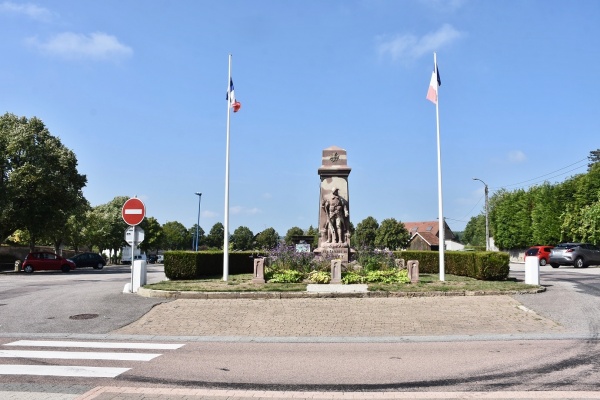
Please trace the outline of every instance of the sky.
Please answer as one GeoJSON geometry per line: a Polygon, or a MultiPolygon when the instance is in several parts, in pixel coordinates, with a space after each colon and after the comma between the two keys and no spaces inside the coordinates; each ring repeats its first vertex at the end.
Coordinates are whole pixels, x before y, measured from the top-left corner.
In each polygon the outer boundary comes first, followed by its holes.
{"type": "Polygon", "coordinates": [[[146,204],[147,214],[162,224],[175,220],[191,228],[198,220],[207,233],[216,222],[224,222],[227,116],[228,58],[232,54],[232,76],[240,111],[230,116],[229,231],[245,225],[256,234],[272,226],[282,236],[292,227],[318,226],[321,155],[324,149],[335,145],[348,151],[350,219],[355,226],[369,215],[380,221],[391,217],[403,222],[434,221],[439,217],[436,106],[425,99],[436,53],[440,76],[439,111],[443,214],[452,231],[462,231],[470,218],[484,211],[484,183],[489,186],[490,195],[502,188],[513,190],[545,182],[556,183],[587,170],[588,152],[600,148],[598,140],[600,1],[528,0],[505,2],[464,0],[297,0],[213,1],[51,0],[28,2],[0,0],[0,112],[41,119],[52,134],[77,155],[79,172],[88,176],[84,195],[93,207],[119,196],[138,197],[146,204]]]}

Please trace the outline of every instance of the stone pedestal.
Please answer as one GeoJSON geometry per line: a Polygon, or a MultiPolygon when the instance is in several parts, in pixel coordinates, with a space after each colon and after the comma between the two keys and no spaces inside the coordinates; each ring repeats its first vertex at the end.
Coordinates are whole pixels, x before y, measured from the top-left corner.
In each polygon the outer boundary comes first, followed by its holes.
{"type": "Polygon", "coordinates": [[[418,283],[419,281],[419,261],[417,260],[410,260],[407,262],[408,276],[410,279],[411,283],[418,283]]]}
{"type": "Polygon", "coordinates": [[[263,284],[265,283],[264,274],[264,261],[265,259],[261,257],[262,258],[255,258],[254,261],[254,273],[252,281],[252,283],[263,284]]]}
{"type": "Polygon", "coordinates": [[[322,157],[322,164],[318,171],[320,178],[319,209],[319,234],[318,247],[314,252],[320,254],[332,254],[347,264],[350,258],[350,237],[349,196],[348,179],[351,169],[347,164],[347,154],[345,150],[336,146],[332,146],[323,150],[322,157]]]}
{"type": "Polygon", "coordinates": [[[331,260],[331,279],[330,284],[340,284],[342,283],[341,278],[341,274],[342,260],[338,259],[333,259],[335,260],[331,260]]]}

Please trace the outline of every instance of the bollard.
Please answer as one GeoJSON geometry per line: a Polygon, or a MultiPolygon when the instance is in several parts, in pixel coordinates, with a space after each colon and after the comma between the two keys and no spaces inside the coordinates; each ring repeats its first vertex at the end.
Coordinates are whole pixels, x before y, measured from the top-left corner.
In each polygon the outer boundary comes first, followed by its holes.
{"type": "Polygon", "coordinates": [[[539,276],[539,261],[537,257],[527,256],[529,257],[525,257],[525,284],[536,285],[540,285],[539,276]]]}
{"type": "Polygon", "coordinates": [[[339,284],[342,282],[341,279],[341,270],[342,260],[340,259],[333,259],[335,260],[331,260],[331,279],[330,284],[339,284]]]}
{"type": "Polygon", "coordinates": [[[134,260],[132,268],[132,283],[131,292],[136,293],[140,287],[145,285],[147,277],[146,264],[146,260],[134,260]]]}
{"type": "Polygon", "coordinates": [[[21,264],[21,260],[16,260],[14,266],[14,271],[16,272],[20,272],[22,263],[21,264]]]}
{"type": "Polygon", "coordinates": [[[255,258],[254,261],[254,275],[252,281],[252,283],[264,284],[265,283],[264,274],[264,259],[265,258],[261,257],[259,258],[255,258]]]}
{"type": "Polygon", "coordinates": [[[410,279],[411,283],[418,283],[419,281],[419,261],[417,260],[410,260],[407,262],[408,276],[410,279]]]}

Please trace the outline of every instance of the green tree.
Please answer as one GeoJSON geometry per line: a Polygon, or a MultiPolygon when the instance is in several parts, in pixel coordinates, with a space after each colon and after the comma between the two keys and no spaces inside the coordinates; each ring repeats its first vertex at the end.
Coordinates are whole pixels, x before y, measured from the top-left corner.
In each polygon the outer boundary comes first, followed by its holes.
{"type": "MultiPolygon", "coordinates": [[[[198,249],[205,249],[207,248],[205,236],[205,232],[202,227],[197,225],[198,224],[194,224],[189,230],[188,232],[191,239],[191,243],[195,244],[196,238],[196,227],[198,227],[198,249]]],[[[193,246],[193,250],[195,250],[195,247],[193,246]]]]}
{"type": "Polygon", "coordinates": [[[266,229],[259,233],[256,237],[256,244],[259,249],[265,249],[269,250],[273,249],[278,246],[279,240],[279,236],[277,232],[271,227],[266,229]]]}
{"type": "Polygon", "coordinates": [[[129,198],[125,196],[116,196],[110,202],[94,207],[91,211],[87,213],[87,222],[84,235],[90,248],[96,247],[100,251],[105,249],[109,249],[113,255],[116,255],[124,245],[126,245],[124,238],[125,231],[128,226],[123,220],[122,215],[122,207],[129,198]]]}
{"type": "Polygon", "coordinates": [[[300,228],[296,226],[291,228],[287,231],[287,232],[284,239],[285,244],[290,245],[294,244],[293,243],[292,237],[295,236],[300,236],[304,235],[304,231],[300,228]]]}
{"type": "Polygon", "coordinates": [[[485,223],[485,214],[480,214],[471,218],[467,224],[464,231],[463,236],[463,243],[468,244],[474,246],[486,246],[485,223]]]}
{"type": "Polygon", "coordinates": [[[0,217],[2,240],[16,229],[26,229],[30,235],[30,248],[32,251],[38,239],[52,237],[57,228],[65,226],[69,217],[84,202],[82,190],[87,181],[86,176],[77,172],[77,160],[75,154],[61,143],[59,138],[52,136],[41,120],[35,117],[28,119],[7,113],[0,117],[0,159],[0,204],[1,208],[0,217]]]}
{"type": "Polygon", "coordinates": [[[139,246],[141,250],[145,252],[150,251],[158,251],[161,247],[163,240],[163,232],[162,227],[158,221],[153,217],[146,217],[139,225],[144,231],[144,239],[139,246]]]}
{"type": "Polygon", "coordinates": [[[371,249],[375,247],[375,240],[379,224],[375,218],[368,216],[357,224],[355,233],[352,237],[353,246],[360,248],[366,248],[371,249]]]}
{"type": "Polygon", "coordinates": [[[540,245],[555,244],[560,241],[562,217],[565,205],[561,200],[562,196],[560,192],[561,190],[560,186],[544,183],[543,185],[532,187],[529,191],[532,198],[533,207],[531,212],[532,228],[531,226],[532,236],[532,245],[540,245]]]}
{"type": "Polygon", "coordinates": [[[162,228],[163,234],[163,243],[164,249],[169,250],[183,250],[191,248],[191,243],[189,240],[188,231],[182,223],[175,221],[171,221],[164,224],[162,228]]]}
{"type": "Polygon", "coordinates": [[[588,157],[589,162],[588,165],[588,171],[590,171],[594,165],[595,164],[600,163],[600,149],[595,150],[591,151],[590,150],[590,154],[588,157]]]}
{"type": "Polygon", "coordinates": [[[374,245],[379,248],[386,248],[390,250],[395,250],[403,248],[407,246],[410,239],[410,235],[403,223],[393,218],[389,218],[383,220],[377,230],[374,245]]]}
{"type": "Polygon", "coordinates": [[[213,248],[222,249],[224,244],[224,226],[221,222],[216,222],[213,226],[206,237],[205,242],[209,248],[213,248]]]}
{"type": "Polygon", "coordinates": [[[490,215],[490,221],[493,228],[495,244],[502,249],[524,248],[534,244],[532,233],[532,219],[531,214],[533,206],[532,196],[521,188],[513,192],[502,190],[498,191],[492,196],[493,200],[492,202],[493,206],[490,215]]]}
{"type": "Polygon", "coordinates": [[[318,229],[310,225],[308,229],[305,233],[308,236],[313,236],[313,240],[311,244],[313,248],[317,248],[318,247],[319,233],[318,229]]]}
{"type": "Polygon", "coordinates": [[[254,247],[254,234],[249,228],[244,226],[239,226],[241,227],[236,228],[231,238],[231,243],[234,250],[252,250],[254,247]]]}

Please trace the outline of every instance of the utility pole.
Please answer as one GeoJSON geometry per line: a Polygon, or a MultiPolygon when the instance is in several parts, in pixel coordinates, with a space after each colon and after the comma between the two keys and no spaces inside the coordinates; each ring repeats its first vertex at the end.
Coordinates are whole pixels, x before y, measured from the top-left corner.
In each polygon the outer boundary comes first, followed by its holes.
{"type": "Polygon", "coordinates": [[[482,182],[484,184],[485,190],[485,225],[486,247],[486,251],[490,251],[490,246],[489,225],[489,216],[488,195],[488,186],[485,182],[480,179],[476,178],[472,179],[475,180],[482,182]]]}
{"type": "Polygon", "coordinates": [[[200,209],[201,199],[202,193],[198,192],[194,193],[199,196],[198,211],[198,216],[196,230],[195,245],[195,249],[196,253],[198,251],[199,237],[199,231],[200,213],[200,209]]]}

